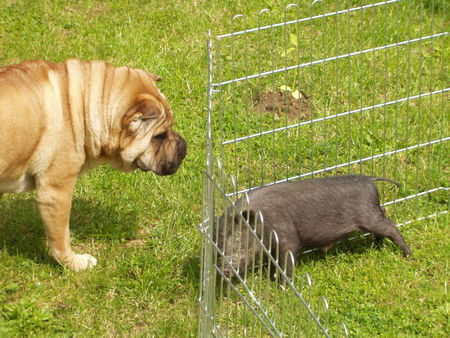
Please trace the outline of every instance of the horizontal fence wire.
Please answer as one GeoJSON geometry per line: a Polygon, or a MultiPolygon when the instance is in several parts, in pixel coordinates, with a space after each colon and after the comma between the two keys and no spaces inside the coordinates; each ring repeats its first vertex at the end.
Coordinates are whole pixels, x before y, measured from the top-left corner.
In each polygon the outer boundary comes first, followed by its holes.
{"type": "Polygon", "coordinates": [[[277,69],[263,72],[246,76],[211,84],[216,91],[218,86],[219,87],[239,82],[262,77],[279,73],[311,66],[320,64],[331,61],[340,60],[354,56],[362,55],[373,52],[401,46],[417,42],[423,41],[449,35],[448,31],[427,36],[408,40],[376,47],[354,52],[335,56],[291,66],[284,67],[277,69]]]}
{"type": "MultiPolygon", "coordinates": [[[[382,206],[388,206],[397,203],[402,202],[433,193],[439,191],[450,191],[450,188],[440,187],[431,189],[415,194],[410,195],[402,198],[396,199],[380,204],[382,206]]],[[[441,215],[448,214],[448,210],[444,210],[427,216],[416,218],[418,219],[403,222],[395,224],[396,227],[401,227],[412,223],[417,221],[421,221],[439,216],[441,215]]],[[[249,191],[245,191],[239,192],[226,194],[217,184],[216,188],[221,190],[224,197],[228,198],[231,196],[241,194],[249,191]]],[[[348,238],[347,240],[353,240],[361,237],[370,235],[372,233],[363,233],[363,234],[348,238]]],[[[203,227],[210,220],[206,219],[198,226],[199,231],[203,233],[203,227]]],[[[301,252],[305,254],[320,250],[321,249],[309,249],[301,252]]],[[[213,245],[223,257],[223,254],[214,242],[213,245]]],[[[336,243],[341,243],[344,241],[340,241],[336,243]]],[[[227,200],[232,203],[230,199],[227,200]]],[[[214,181],[214,179],[211,180],[214,181]]]]}
{"type": "MultiPolygon", "coordinates": [[[[423,221],[429,219],[434,218],[441,215],[448,214],[448,211],[443,211],[436,213],[422,217],[420,217],[414,220],[405,221],[405,222],[395,224],[396,227],[399,228],[405,225],[406,225],[410,224],[414,222],[423,221]]],[[[348,241],[353,240],[371,235],[373,233],[365,233],[345,239],[345,241],[348,241]]],[[[321,249],[309,249],[301,252],[301,254],[306,254],[314,252],[319,250],[321,249]]],[[[344,240],[342,240],[335,243],[338,244],[344,242],[344,240]]]]}
{"type": "Polygon", "coordinates": [[[402,198],[396,199],[393,200],[382,204],[382,206],[386,206],[397,203],[405,201],[418,197],[433,193],[433,192],[440,191],[449,191],[450,189],[448,188],[442,187],[438,187],[436,188],[430,189],[426,191],[421,192],[416,194],[410,195],[402,198]]]}
{"type": "Polygon", "coordinates": [[[346,167],[357,164],[372,160],[377,159],[391,155],[401,153],[409,150],[418,149],[423,147],[441,143],[445,142],[450,140],[450,137],[445,137],[445,138],[419,144],[383,153],[359,159],[352,161],[334,165],[329,167],[313,171],[283,179],[272,182],[261,186],[256,186],[230,193],[227,193],[227,196],[232,196],[247,192],[262,187],[274,185],[280,183],[286,182],[309,176],[311,176],[333,170],[346,167]]]}
{"type": "MultiPolygon", "coordinates": [[[[381,6],[400,2],[401,0],[392,0],[366,5],[352,8],[333,12],[323,14],[306,18],[303,18],[286,22],[278,23],[270,25],[234,32],[217,36],[216,39],[218,40],[245,34],[256,32],[263,30],[272,29],[277,27],[281,27],[289,25],[323,18],[343,14],[349,13],[362,10],[373,8],[381,6]]],[[[316,0],[312,2],[312,6],[316,3],[323,1],[321,0],[316,0]]],[[[264,12],[266,10],[262,10],[260,13],[264,12]]]]}
{"type": "Polygon", "coordinates": [[[444,89],[412,96],[378,104],[365,107],[341,113],[327,116],[298,123],[261,132],[240,137],[222,142],[222,145],[226,145],[265,135],[267,135],[307,125],[317,123],[336,118],[354,114],[378,108],[386,107],[392,105],[417,99],[422,98],[441,93],[445,93],[450,91],[450,88],[446,88],[444,89]]]}

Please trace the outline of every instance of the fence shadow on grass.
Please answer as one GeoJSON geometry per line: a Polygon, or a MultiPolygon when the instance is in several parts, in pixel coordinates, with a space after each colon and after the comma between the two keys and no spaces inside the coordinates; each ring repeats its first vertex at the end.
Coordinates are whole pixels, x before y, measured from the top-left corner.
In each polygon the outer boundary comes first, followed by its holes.
{"type": "MultiPolygon", "coordinates": [[[[381,242],[376,241],[373,235],[364,236],[363,234],[356,232],[349,235],[336,244],[326,252],[319,249],[313,249],[303,248],[298,256],[295,268],[298,279],[303,274],[302,267],[319,262],[323,260],[336,258],[340,255],[345,255],[349,257],[353,256],[356,261],[359,256],[366,254],[369,250],[380,250],[385,246],[389,247],[389,250],[392,250],[402,257],[401,250],[392,242],[388,239],[385,239],[381,242]]],[[[190,271],[185,275],[189,275],[189,280],[197,282],[199,279],[199,267],[200,261],[196,261],[192,258],[185,262],[184,271],[190,271]],[[193,269],[196,263],[197,267],[193,269]]],[[[238,284],[237,279],[232,279],[234,283],[238,284]]],[[[266,271],[267,265],[262,268],[266,271]]]]}
{"type": "MultiPolygon", "coordinates": [[[[53,260],[48,255],[44,230],[37,205],[34,196],[22,195],[9,198],[4,196],[0,201],[0,250],[5,250],[11,255],[21,256],[33,260],[37,263],[54,264],[53,260]]],[[[75,198],[72,203],[72,209],[70,221],[70,227],[71,237],[76,241],[99,240],[118,240],[131,238],[137,230],[136,215],[126,214],[118,212],[116,206],[107,206],[97,201],[75,198]]]]}

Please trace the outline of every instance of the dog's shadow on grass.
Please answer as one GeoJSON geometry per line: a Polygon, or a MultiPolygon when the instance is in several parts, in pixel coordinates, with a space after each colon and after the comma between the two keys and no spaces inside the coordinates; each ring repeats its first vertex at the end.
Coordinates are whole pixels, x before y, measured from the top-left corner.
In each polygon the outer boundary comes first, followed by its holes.
{"type": "MultiPolygon", "coordinates": [[[[0,250],[6,250],[8,254],[20,256],[33,260],[37,263],[55,263],[49,256],[43,224],[34,197],[22,197],[4,198],[0,200],[0,250]]],[[[116,211],[114,206],[106,206],[99,202],[77,198],[72,201],[72,207],[70,221],[70,232],[73,239],[77,241],[98,240],[120,240],[124,238],[132,237],[137,230],[136,219],[134,215],[116,211]]]]}

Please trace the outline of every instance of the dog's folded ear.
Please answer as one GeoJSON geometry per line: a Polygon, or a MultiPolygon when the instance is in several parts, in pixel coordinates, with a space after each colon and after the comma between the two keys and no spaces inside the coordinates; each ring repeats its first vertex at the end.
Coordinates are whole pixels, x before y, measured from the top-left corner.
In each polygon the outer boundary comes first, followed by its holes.
{"type": "Polygon", "coordinates": [[[147,131],[148,127],[153,124],[152,122],[160,118],[162,114],[162,108],[159,103],[154,100],[148,99],[143,99],[138,102],[133,108],[129,110],[125,116],[124,115],[123,123],[128,129],[131,133],[135,133],[140,130],[147,131]]]}
{"type": "Polygon", "coordinates": [[[138,104],[136,108],[136,113],[140,113],[141,114],[140,118],[144,120],[153,119],[159,118],[160,117],[162,113],[161,109],[160,104],[153,100],[143,100],[138,103],[138,104]]]}

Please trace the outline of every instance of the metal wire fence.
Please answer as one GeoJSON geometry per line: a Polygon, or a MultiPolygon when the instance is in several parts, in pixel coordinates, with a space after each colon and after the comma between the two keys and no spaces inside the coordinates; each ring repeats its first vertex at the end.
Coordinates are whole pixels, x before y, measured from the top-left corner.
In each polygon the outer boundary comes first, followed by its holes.
{"type": "Polygon", "coordinates": [[[276,233],[262,234],[255,229],[263,227],[263,215],[259,215],[252,225],[242,215],[246,208],[247,193],[259,187],[300,179],[353,173],[393,178],[402,184],[398,191],[381,185],[382,204],[399,226],[448,212],[449,107],[448,102],[449,85],[447,64],[450,56],[447,30],[449,4],[445,1],[394,0],[377,2],[354,0],[350,1],[314,1],[310,3],[292,4],[280,11],[264,9],[252,17],[237,15],[231,20],[229,33],[210,36],[208,43],[209,70],[207,134],[207,166],[205,177],[203,222],[199,229],[203,235],[200,336],[275,336],[346,335],[347,330],[343,324],[329,323],[329,306],[324,298],[312,296],[312,279],[299,271],[289,272],[290,253],[280,257],[276,233]],[[218,232],[221,214],[231,214],[230,221],[223,226],[245,235],[248,255],[243,271],[236,270],[229,262],[218,232]],[[263,235],[272,238],[273,247],[266,247],[263,235]]]}

